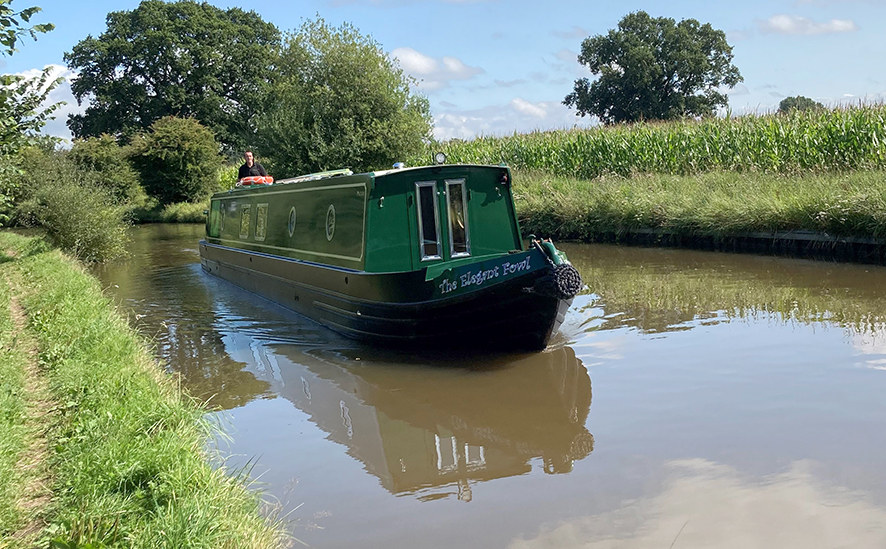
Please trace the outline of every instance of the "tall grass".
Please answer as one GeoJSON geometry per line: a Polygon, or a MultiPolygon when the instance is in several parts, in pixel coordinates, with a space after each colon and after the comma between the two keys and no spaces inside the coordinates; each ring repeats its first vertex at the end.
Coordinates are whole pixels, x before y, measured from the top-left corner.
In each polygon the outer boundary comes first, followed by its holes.
{"type": "Polygon", "coordinates": [[[587,179],[610,175],[663,174],[690,175],[713,171],[758,172],[788,174],[841,170],[886,169],[886,104],[877,104],[827,110],[803,111],[794,110],[787,114],[733,117],[664,123],[647,123],[599,128],[537,132],[501,137],[481,137],[468,141],[451,141],[432,145],[424,155],[410,160],[413,165],[431,163],[434,150],[443,150],[451,163],[505,164],[518,169],[545,170],[555,175],[587,179]]]}
{"type": "Polygon", "coordinates": [[[718,172],[688,176],[648,175],[630,178],[605,177],[590,181],[554,176],[541,172],[516,172],[514,190],[518,213],[524,232],[562,239],[592,240],[601,233],[619,233],[640,229],[652,229],[675,234],[732,236],[743,233],[806,230],[844,236],[886,238],[886,171],[865,171],[861,172],[811,174],[800,176],[786,176],[775,174],[742,174],[734,172],[718,172]]]}
{"type": "Polygon", "coordinates": [[[57,252],[44,252],[11,263],[25,294],[22,301],[41,351],[40,362],[55,400],[61,405],[49,434],[54,453],[50,460],[54,478],[50,529],[61,546],[81,547],[87,544],[141,548],[272,548],[281,546],[281,530],[260,517],[258,496],[243,485],[243,478],[233,477],[224,468],[212,469],[205,451],[206,443],[213,430],[204,420],[204,411],[185,395],[174,382],[165,376],[140,338],[117,313],[96,282],[71,261],[57,252]]]}

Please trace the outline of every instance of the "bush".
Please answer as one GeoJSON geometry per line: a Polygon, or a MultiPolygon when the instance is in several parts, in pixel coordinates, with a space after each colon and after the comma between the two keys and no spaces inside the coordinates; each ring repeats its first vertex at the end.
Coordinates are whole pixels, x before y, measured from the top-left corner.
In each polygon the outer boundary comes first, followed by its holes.
{"type": "Polygon", "coordinates": [[[24,164],[25,178],[32,183],[27,188],[26,195],[16,209],[16,219],[26,226],[39,226],[43,228],[49,241],[84,262],[99,262],[111,260],[126,255],[127,234],[126,205],[117,200],[106,188],[97,183],[98,178],[94,172],[81,169],[63,152],[32,151],[28,154],[24,164]]]}
{"type": "Polygon", "coordinates": [[[114,138],[106,133],[98,137],[92,137],[80,140],[75,140],[69,154],[76,165],[82,169],[95,172],[98,176],[97,180],[98,184],[105,188],[115,197],[121,200],[130,201],[137,197],[140,191],[138,174],[129,162],[126,149],[120,146],[114,138]]]}
{"type": "Polygon", "coordinates": [[[216,187],[216,175],[221,162],[218,145],[211,131],[201,125],[195,119],[187,118],[165,117],[154,123],[149,133],[139,135],[132,141],[130,158],[140,175],[145,192],[160,201],[163,205],[178,202],[195,202],[205,199],[216,187]]]}

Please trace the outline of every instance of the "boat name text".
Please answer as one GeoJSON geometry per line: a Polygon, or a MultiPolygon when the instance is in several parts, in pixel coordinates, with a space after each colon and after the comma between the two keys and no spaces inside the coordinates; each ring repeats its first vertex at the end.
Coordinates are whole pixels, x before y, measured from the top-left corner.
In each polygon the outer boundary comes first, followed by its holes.
{"type": "Polygon", "coordinates": [[[479,286],[495,278],[504,277],[523,271],[528,271],[530,268],[530,257],[528,256],[521,261],[516,263],[506,262],[488,269],[477,271],[468,271],[451,281],[448,278],[443,280],[439,285],[441,294],[446,294],[454,290],[471,286],[479,286]]]}

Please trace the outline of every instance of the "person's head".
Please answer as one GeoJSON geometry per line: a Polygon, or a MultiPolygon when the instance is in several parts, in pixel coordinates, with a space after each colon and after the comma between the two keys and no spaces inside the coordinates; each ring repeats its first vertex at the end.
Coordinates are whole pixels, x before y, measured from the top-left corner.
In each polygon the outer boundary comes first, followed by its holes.
{"type": "Polygon", "coordinates": [[[244,152],[244,157],[245,161],[248,166],[252,166],[254,162],[253,152],[248,150],[244,152]]]}

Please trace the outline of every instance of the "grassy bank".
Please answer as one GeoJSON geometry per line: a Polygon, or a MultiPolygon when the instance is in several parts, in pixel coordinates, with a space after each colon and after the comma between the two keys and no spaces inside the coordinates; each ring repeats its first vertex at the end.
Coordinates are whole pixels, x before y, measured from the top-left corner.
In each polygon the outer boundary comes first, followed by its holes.
{"type": "Polygon", "coordinates": [[[454,140],[435,144],[420,158],[410,159],[410,166],[431,163],[434,150],[443,150],[451,163],[504,164],[520,170],[541,170],[555,175],[585,179],[614,175],[625,177],[641,174],[687,175],[723,171],[790,174],[836,171],[886,169],[886,104],[827,110],[793,111],[788,114],[738,117],[664,123],[650,123],[585,129],[537,132],[501,137],[482,137],[468,141],[454,140]]]}
{"type": "MultiPolygon", "coordinates": [[[[15,527],[20,527],[25,523],[26,513],[18,506],[19,496],[23,493],[27,477],[17,465],[28,445],[29,435],[25,420],[24,367],[26,357],[19,347],[13,326],[11,314],[10,288],[6,280],[0,279],[0,548],[5,537],[15,527]]],[[[0,262],[6,263],[12,259],[0,251],[0,262]]]]}
{"type": "Polygon", "coordinates": [[[751,232],[806,230],[844,236],[886,239],[886,171],[872,171],[792,175],[726,172],[717,172],[686,176],[662,175],[639,175],[631,178],[613,177],[584,180],[529,171],[516,172],[514,192],[524,233],[534,233],[560,239],[593,240],[602,233],[617,234],[639,229],[653,229],[675,234],[728,236],[751,232]]]}
{"type": "MultiPolygon", "coordinates": [[[[16,249],[18,258],[0,265],[3,283],[11,282],[12,296],[21,302],[27,317],[27,329],[39,346],[39,370],[57,406],[45,417],[52,500],[45,508],[31,511],[42,519],[42,546],[52,537],[72,548],[91,542],[96,547],[282,547],[281,528],[261,516],[259,497],[244,486],[244,476],[210,467],[205,448],[214,429],[204,421],[204,412],[157,366],[147,347],[102,294],[98,283],[58,251],[27,250],[28,240],[9,233],[0,233],[0,250],[16,249]]],[[[13,395],[0,401],[6,420],[0,456],[4,466],[27,444],[26,435],[17,424],[26,394],[15,390],[18,357],[8,361],[3,354],[4,394],[13,395]]],[[[0,489],[3,545],[31,547],[14,536],[26,518],[7,494],[18,491],[22,481],[2,475],[0,489]]],[[[9,348],[9,323],[1,313],[4,352],[9,348]]]]}

